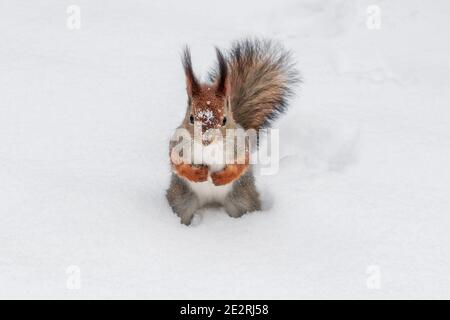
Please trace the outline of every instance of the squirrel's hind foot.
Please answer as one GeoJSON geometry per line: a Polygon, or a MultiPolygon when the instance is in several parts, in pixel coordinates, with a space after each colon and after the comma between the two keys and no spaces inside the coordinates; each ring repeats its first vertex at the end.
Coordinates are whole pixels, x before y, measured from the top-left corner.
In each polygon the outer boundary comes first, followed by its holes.
{"type": "Polygon", "coordinates": [[[185,225],[190,225],[192,221],[193,217],[195,213],[199,208],[199,199],[179,177],[174,174],[173,173],[170,186],[166,193],[166,197],[172,209],[180,218],[180,222],[185,225]]]}
{"type": "Polygon", "coordinates": [[[232,191],[228,194],[224,205],[225,210],[229,216],[234,218],[238,218],[248,212],[258,211],[261,210],[261,203],[259,198],[259,194],[256,188],[253,175],[250,171],[242,176],[239,180],[234,183],[232,191]]]}

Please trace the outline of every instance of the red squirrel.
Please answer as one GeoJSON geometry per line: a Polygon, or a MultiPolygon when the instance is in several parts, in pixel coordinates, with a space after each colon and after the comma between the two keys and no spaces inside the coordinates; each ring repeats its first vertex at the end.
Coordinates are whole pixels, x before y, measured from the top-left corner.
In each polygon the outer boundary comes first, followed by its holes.
{"type": "Polygon", "coordinates": [[[291,54],[279,45],[269,40],[246,39],[234,42],[230,49],[225,54],[216,47],[217,65],[209,75],[209,83],[200,83],[193,71],[190,50],[186,47],[183,53],[182,61],[186,78],[187,102],[187,109],[182,123],[176,132],[182,132],[184,147],[180,153],[180,138],[172,138],[169,149],[171,161],[172,175],[170,186],[166,194],[167,199],[174,212],[180,217],[181,223],[189,226],[196,211],[205,205],[219,205],[224,207],[226,212],[232,217],[239,217],[248,212],[261,210],[261,204],[250,162],[251,149],[247,144],[232,147],[232,151],[218,157],[219,161],[210,161],[206,155],[210,151],[225,150],[226,141],[236,141],[230,133],[238,130],[247,131],[268,128],[277,117],[285,112],[295,84],[300,80],[291,58],[291,54]],[[200,150],[200,160],[193,160],[198,153],[192,150],[200,150]]]}

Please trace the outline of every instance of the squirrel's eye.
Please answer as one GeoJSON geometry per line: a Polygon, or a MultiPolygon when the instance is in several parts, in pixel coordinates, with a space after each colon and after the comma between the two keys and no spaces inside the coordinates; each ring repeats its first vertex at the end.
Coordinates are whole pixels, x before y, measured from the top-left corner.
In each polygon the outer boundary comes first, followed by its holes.
{"type": "Polygon", "coordinates": [[[224,125],[222,126],[226,125],[227,120],[226,117],[223,117],[222,125],[224,125]]]}
{"type": "Polygon", "coordinates": [[[190,123],[193,124],[194,124],[194,116],[192,115],[190,115],[190,123]]]}

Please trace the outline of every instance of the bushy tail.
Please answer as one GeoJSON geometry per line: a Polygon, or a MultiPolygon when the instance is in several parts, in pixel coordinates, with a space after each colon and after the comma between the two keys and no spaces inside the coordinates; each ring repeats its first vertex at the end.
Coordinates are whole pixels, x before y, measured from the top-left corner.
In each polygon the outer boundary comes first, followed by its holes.
{"type": "Polygon", "coordinates": [[[268,40],[252,40],[246,39],[234,43],[228,53],[227,58],[229,69],[229,77],[231,93],[231,104],[235,121],[245,129],[258,129],[270,127],[271,123],[281,114],[286,111],[289,99],[293,93],[293,86],[300,81],[299,76],[291,59],[291,54],[278,44],[268,40]]]}

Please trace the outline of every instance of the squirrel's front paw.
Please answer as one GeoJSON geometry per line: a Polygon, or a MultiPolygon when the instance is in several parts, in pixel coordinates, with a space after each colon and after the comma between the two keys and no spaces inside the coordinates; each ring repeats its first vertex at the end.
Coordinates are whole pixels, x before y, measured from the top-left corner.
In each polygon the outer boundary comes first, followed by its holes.
{"type": "Polygon", "coordinates": [[[214,185],[219,186],[227,184],[239,178],[245,171],[248,166],[248,164],[236,164],[232,165],[227,165],[222,171],[218,171],[211,174],[211,178],[214,184],[214,185]]]}
{"type": "Polygon", "coordinates": [[[195,182],[202,182],[207,181],[208,175],[208,167],[203,165],[197,166],[185,164],[180,165],[176,166],[176,170],[179,175],[184,177],[189,180],[195,182]]]}
{"type": "Polygon", "coordinates": [[[208,175],[208,167],[203,165],[202,166],[195,167],[197,166],[193,166],[193,174],[194,178],[191,180],[197,182],[202,182],[207,181],[208,175]]]}
{"type": "Polygon", "coordinates": [[[224,174],[226,173],[222,171],[223,172],[215,172],[211,174],[211,178],[214,185],[219,186],[227,184],[232,181],[234,177],[228,174],[224,174]]]}

